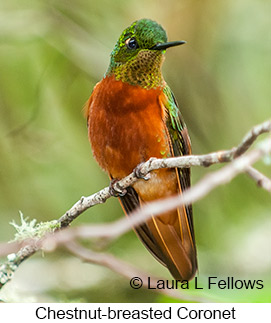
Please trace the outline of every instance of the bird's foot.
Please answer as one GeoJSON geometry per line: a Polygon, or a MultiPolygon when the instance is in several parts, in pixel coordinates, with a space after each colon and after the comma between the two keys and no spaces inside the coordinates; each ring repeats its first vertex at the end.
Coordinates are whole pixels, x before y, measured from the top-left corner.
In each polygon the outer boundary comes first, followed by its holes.
{"type": "Polygon", "coordinates": [[[118,183],[120,181],[117,179],[113,179],[110,181],[109,190],[110,194],[115,197],[120,197],[124,196],[127,192],[127,190],[120,187],[118,183]]]}
{"type": "Polygon", "coordinates": [[[142,172],[142,167],[145,163],[146,162],[141,162],[143,163],[138,164],[133,171],[134,176],[139,179],[142,179],[146,180],[146,181],[150,179],[150,173],[145,174],[145,172],[142,172]]]}

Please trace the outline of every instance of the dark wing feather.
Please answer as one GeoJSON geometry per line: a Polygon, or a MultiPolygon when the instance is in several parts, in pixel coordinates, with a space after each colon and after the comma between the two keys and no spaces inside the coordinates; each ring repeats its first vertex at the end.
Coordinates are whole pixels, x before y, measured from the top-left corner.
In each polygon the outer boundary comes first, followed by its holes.
{"type": "MultiPolygon", "coordinates": [[[[152,234],[147,225],[147,224],[143,223],[135,228],[134,229],[136,233],[142,242],[153,256],[163,265],[166,266],[163,253],[160,248],[159,246],[156,242],[152,234]]],[[[129,216],[133,211],[139,207],[140,207],[140,203],[138,195],[135,190],[131,187],[127,187],[126,189],[126,193],[124,196],[120,196],[119,199],[121,205],[123,209],[125,214],[129,216]]],[[[112,181],[113,178],[110,173],[109,176],[112,181]]]]}
{"type": "MultiPolygon", "coordinates": [[[[168,114],[166,125],[169,133],[174,156],[182,156],[191,154],[191,144],[186,125],[180,111],[176,100],[172,92],[167,85],[163,91],[167,98],[167,102],[165,103],[166,111],[168,114]]],[[[177,169],[182,192],[189,188],[191,184],[190,179],[190,168],[177,169]]],[[[196,259],[196,250],[194,230],[193,219],[192,205],[186,205],[186,212],[189,225],[189,228],[193,242],[195,251],[195,266],[197,266],[196,259]]]]}
{"type": "MultiPolygon", "coordinates": [[[[147,225],[145,223],[135,228],[135,231],[142,242],[147,248],[152,255],[162,264],[166,267],[165,263],[163,253],[162,253],[153,236],[147,225]]],[[[123,196],[119,198],[119,199],[124,210],[128,217],[130,213],[140,206],[140,202],[138,196],[136,192],[132,187],[128,187],[127,189],[127,193],[123,196]]]]}

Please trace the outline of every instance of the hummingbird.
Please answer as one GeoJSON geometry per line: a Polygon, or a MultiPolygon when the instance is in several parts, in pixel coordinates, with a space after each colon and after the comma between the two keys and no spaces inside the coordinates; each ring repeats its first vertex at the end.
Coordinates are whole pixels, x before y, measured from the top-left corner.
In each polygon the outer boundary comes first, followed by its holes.
{"type": "MultiPolygon", "coordinates": [[[[162,74],[162,65],[164,60],[166,49],[187,43],[183,41],[174,41],[168,42],[166,32],[161,25],[151,19],[141,19],[134,22],[122,32],[112,52],[109,66],[102,80],[96,84],[88,101],[85,108],[88,128],[88,134],[94,157],[102,169],[107,172],[112,183],[130,174],[140,164],[151,158],[164,158],[187,155],[191,154],[191,145],[188,131],[175,98],[170,88],[165,81],[162,74]]],[[[152,255],[163,265],[167,267],[174,279],[182,281],[192,279],[197,271],[197,257],[191,205],[186,205],[152,218],[134,229],[139,238],[152,255]]],[[[141,178],[127,189],[125,194],[117,194],[124,212],[128,216],[137,208],[148,202],[179,194],[190,187],[190,169],[165,168],[151,172],[149,178],[141,178]]]]}

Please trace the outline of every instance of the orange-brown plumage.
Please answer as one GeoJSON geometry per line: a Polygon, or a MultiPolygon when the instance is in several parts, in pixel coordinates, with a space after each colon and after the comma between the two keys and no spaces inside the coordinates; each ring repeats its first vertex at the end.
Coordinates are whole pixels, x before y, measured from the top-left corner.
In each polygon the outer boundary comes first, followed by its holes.
{"type": "MultiPolygon", "coordinates": [[[[162,88],[146,89],[116,80],[114,76],[107,76],[95,86],[87,105],[88,131],[93,153],[100,166],[113,178],[119,179],[130,174],[138,164],[147,160],[151,157],[159,158],[173,156],[172,144],[166,124],[168,117],[164,104],[166,98],[162,88]]],[[[191,279],[195,273],[196,267],[195,250],[193,233],[191,234],[187,218],[187,209],[183,207],[177,210],[163,214],[147,222],[145,229],[140,228],[136,230],[140,238],[147,247],[161,262],[167,266],[176,279],[191,279]]],[[[181,188],[178,171],[174,169],[161,169],[151,173],[151,180],[145,181],[141,179],[133,185],[133,189],[137,195],[139,204],[174,195],[181,192],[181,188]]],[[[129,206],[125,208],[125,197],[120,200],[126,211],[129,206]]]]}
{"type": "MultiPolygon", "coordinates": [[[[191,150],[188,133],[174,96],[164,80],[161,71],[165,50],[170,47],[183,44],[183,41],[167,42],[167,37],[164,29],[155,22],[147,19],[143,19],[135,22],[122,33],[111,54],[111,61],[105,77],[95,87],[86,107],[86,113],[88,121],[88,131],[93,153],[98,163],[108,174],[110,178],[116,180],[124,177],[132,172],[136,166],[152,157],[160,158],[190,154],[191,150]]],[[[184,280],[192,279],[197,269],[197,263],[191,204],[152,218],[135,228],[137,235],[154,257],[167,267],[175,279],[184,280]]],[[[126,194],[119,197],[122,207],[128,216],[138,207],[147,202],[152,201],[181,193],[190,186],[190,169],[160,169],[150,173],[150,180],[140,179],[127,189],[126,194]]]]}
{"type": "Polygon", "coordinates": [[[105,77],[105,78],[96,85],[88,103],[88,115],[89,121],[89,136],[91,143],[93,153],[100,166],[114,178],[121,178],[131,173],[137,165],[151,157],[161,158],[165,153],[169,154],[169,148],[165,136],[166,128],[163,119],[165,118],[163,110],[159,103],[160,98],[163,94],[162,89],[153,89],[147,90],[138,86],[134,86],[115,80],[114,76],[105,77]]]}

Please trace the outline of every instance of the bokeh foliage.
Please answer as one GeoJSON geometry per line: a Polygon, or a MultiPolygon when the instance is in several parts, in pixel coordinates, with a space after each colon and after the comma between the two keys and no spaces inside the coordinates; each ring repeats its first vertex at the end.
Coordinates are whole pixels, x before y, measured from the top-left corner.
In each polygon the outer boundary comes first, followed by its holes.
{"type": "MultiPolygon", "coordinates": [[[[100,1],[86,0],[71,1],[65,0],[37,1],[21,0],[0,1],[0,210],[1,214],[0,241],[11,240],[15,230],[8,224],[12,219],[19,220],[19,209],[28,217],[43,221],[56,219],[83,195],[88,195],[108,185],[108,178],[98,167],[92,157],[87,137],[86,122],[82,113],[82,109],[94,86],[102,77],[107,68],[110,52],[122,30],[135,20],[145,17],[156,20],[166,28],[170,40],[184,39],[189,43],[179,48],[168,50],[164,70],[165,77],[176,96],[189,129],[193,146],[193,152],[199,154],[229,148],[238,143],[247,130],[271,116],[270,97],[270,15],[266,1],[242,0],[201,1],[191,0],[130,0],[100,1]]],[[[241,175],[228,185],[220,188],[194,205],[194,217],[198,247],[200,280],[204,282],[208,276],[217,276],[222,279],[229,276],[242,279],[264,279],[264,289],[254,291],[218,290],[201,292],[218,300],[227,301],[267,301],[271,293],[270,271],[271,265],[271,201],[268,193],[260,189],[245,175],[241,175]]],[[[147,290],[132,291],[127,281],[106,269],[93,265],[83,264],[63,251],[59,251],[42,258],[40,253],[23,264],[16,274],[14,281],[5,287],[4,297],[19,301],[133,301],[167,301],[167,299],[147,290]]],[[[131,232],[112,244],[108,251],[152,273],[170,278],[166,270],[153,259],[131,232]]],[[[124,215],[116,199],[110,199],[106,204],[94,207],[81,216],[73,225],[88,223],[112,221],[124,215]]],[[[212,169],[194,169],[192,179],[194,183],[212,169]]],[[[260,162],[256,165],[270,177],[270,167],[260,162]]]]}

